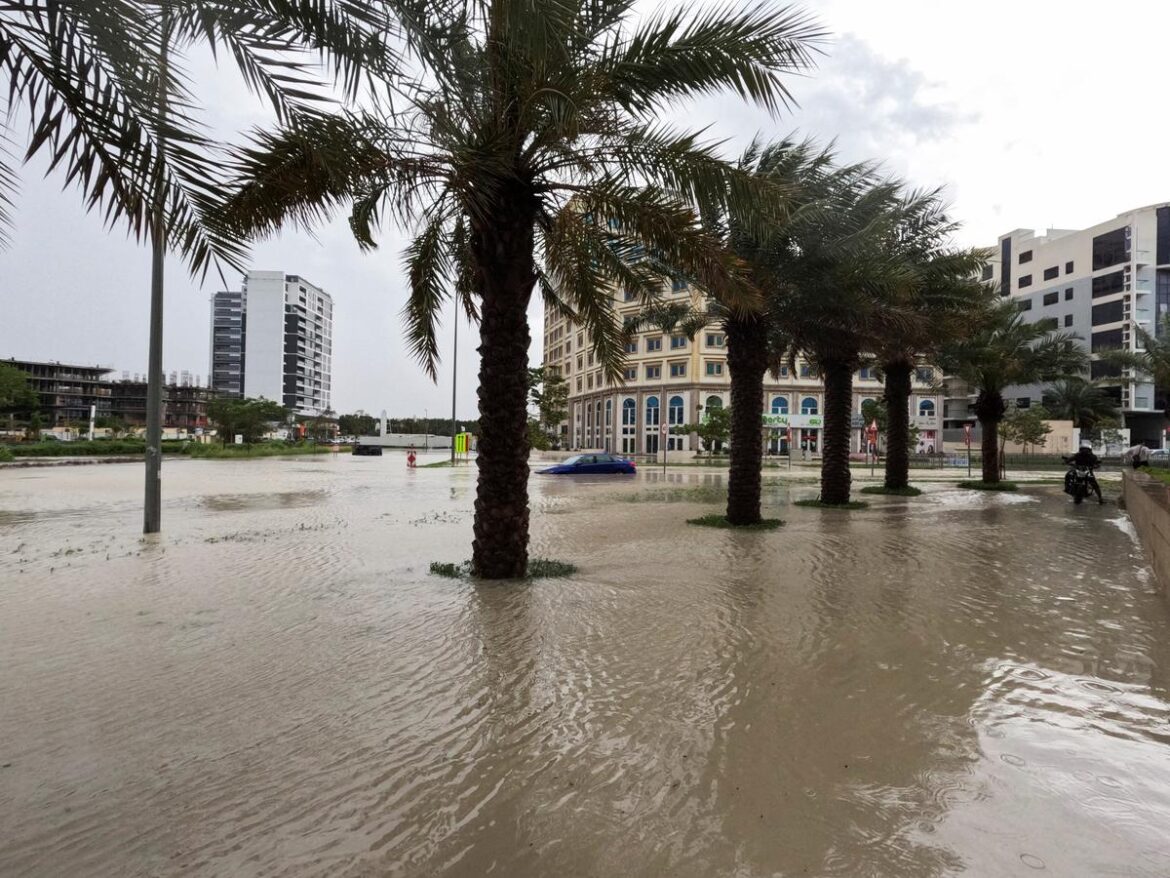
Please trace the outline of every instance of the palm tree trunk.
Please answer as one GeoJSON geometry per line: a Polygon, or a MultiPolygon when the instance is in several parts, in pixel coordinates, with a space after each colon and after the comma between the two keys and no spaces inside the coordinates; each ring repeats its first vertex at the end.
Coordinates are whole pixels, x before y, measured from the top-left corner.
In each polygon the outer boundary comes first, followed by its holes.
{"type": "Polygon", "coordinates": [[[900,489],[908,486],[910,430],[909,411],[912,365],[904,361],[883,364],[882,368],[885,375],[885,396],[887,407],[887,454],[885,468],[885,487],[889,489],[900,489]]]}
{"type": "Polygon", "coordinates": [[[767,367],[766,326],[758,316],[733,314],[726,319],[724,326],[727,338],[727,358],[731,388],[730,461],[726,519],[733,525],[751,525],[761,521],[761,480],[763,429],[762,421],[763,379],[767,367]]]}
{"type": "Polygon", "coordinates": [[[982,479],[985,483],[997,484],[1000,480],[998,429],[1006,409],[1002,395],[997,391],[981,390],[974,405],[974,411],[980,423],[982,432],[981,448],[982,456],[982,479]]]}
{"type": "Polygon", "coordinates": [[[851,412],[853,364],[850,360],[818,358],[823,374],[825,395],[821,481],[821,503],[837,505],[848,503],[850,498],[851,473],[849,464],[850,416],[851,412]]]}
{"type": "Polygon", "coordinates": [[[522,192],[502,192],[499,212],[473,230],[472,245],[482,293],[480,336],[478,474],[473,533],[472,573],[486,579],[521,578],[527,573],[529,513],[527,497],[529,442],[527,419],[529,331],[527,309],[535,281],[533,258],[533,199],[522,192]]]}

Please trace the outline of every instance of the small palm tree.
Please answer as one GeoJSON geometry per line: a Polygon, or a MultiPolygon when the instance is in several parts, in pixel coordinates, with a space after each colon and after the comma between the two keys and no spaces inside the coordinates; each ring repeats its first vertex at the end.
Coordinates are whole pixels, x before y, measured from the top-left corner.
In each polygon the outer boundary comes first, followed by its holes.
{"type": "Polygon", "coordinates": [[[390,109],[319,117],[256,134],[254,146],[239,157],[239,192],[227,211],[233,222],[250,233],[274,233],[288,221],[312,225],[342,203],[351,206],[351,225],[360,243],[373,247],[375,226],[385,214],[418,231],[406,254],[411,293],[405,314],[411,349],[433,377],[438,356],[436,321],[443,302],[453,296],[480,325],[480,430],[472,569],[484,578],[523,577],[527,566],[528,523],[527,356],[530,338],[526,311],[533,291],[585,327],[609,378],[619,379],[624,353],[610,298],[616,285],[654,299],[665,276],[678,271],[712,292],[745,305],[753,296],[735,261],[701,225],[696,208],[760,224],[782,209],[785,194],[720,161],[715,147],[653,121],[662,108],[694,95],[729,89],[772,110],[787,102],[786,75],[808,69],[820,30],[796,9],[765,6],[660,13],[633,25],[632,0],[455,0],[437,7],[414,4],[411,30],[427,48],[413,77],[390,78],[390,109]]]}
{"type": "Polygon", "coordinates": [[[904,318],[890,325],[877,340],[874,350],[884,382],[884,395],[889,415],[886,437],[885,488],[898,489],[908,487],[910,442],[909,401],[914,371],[924,361],[930,361],[944,343],[967,334],[971,319],[987,307],[992,293],[977,280],[987,259],[986,251],[951,248],[949,239],[958,226],[947,217],[938,191],[907,195],[899,208],[901,216],[891,247],[893,258],[903,264],[905,282],[886,289],[904,318]]]}
{"type": "Polygon", "coordinates": [[[966,337],[953,340],[941,349],[938,360],[944,370],[978,392],[974,410],[982,428],[982,478],[985,483],[994,484],[1000,482],[998,427],[1007,409],[1003,393],[1008,386],[1033,384],[1077,377],[1087,367],[1088,357],[1077,344],[1076,334],[1050,331],[1043,323],[1030,323],[1025,321],[1015,302],[1003,301],[990,307],[981,319],[972,325],[966,337]]]}
{"type": "Polygon", "coordinates": [[[1117,402],[1099,386],[1078,376],[1056,382],[1043,392],[1043,406],[1052,417],[1072,421],[1074,425],[1084,431],[1091,431],[1099,421],[1114,419],[1118,413],[1117,402]]]}

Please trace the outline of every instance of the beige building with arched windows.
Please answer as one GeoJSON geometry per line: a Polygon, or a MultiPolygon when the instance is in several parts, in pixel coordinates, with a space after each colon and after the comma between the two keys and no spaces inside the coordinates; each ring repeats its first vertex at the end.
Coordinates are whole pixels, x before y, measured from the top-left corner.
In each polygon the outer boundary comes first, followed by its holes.
{"type": "MultiPolygon", "coordinates": [[[[546,311],[544,325],[544,366],[559,370],[568,383],[568,419],[561,426],[562,448],[602,450],[628,455],[658,455],[664,443],[670,451],[699,452],[697,435],[670,435],[669,427],[699,422],[705,410],[730,405],[730,378],[726,362],[726,340],[720,327],[714,323],[691,339],[680,333],[668,336],[656,330],[641,331],[628,347],[624,378],[616,382],[607,381],[582,328],[558,314],[546,311]]],[[[824,404],[824,387],[812,365],[799,360],[794,371],[785,366],[778,380],[767,374],[760,416],[773,424],[791,426],[793,446],[815,453],[820,450],[820,420],[824,404]]],[[[919,431],[919,451],[941,451],[942,392],[937,389],[933,369],[921,368],[913,378],[910,418],[919,431]]],[[[859,417],[864,401],[881,399],[883,385],[871,368],[862,368],[855,377],[853,410],[859,417]]],[[[638,314],[642,305],[633,295],[615,292],[615,310],[618,321],[638,314]]],[[[666,299],[702,307],[701,293],[677,281],[666,299]]],[[[788,431],[781,426],[770,430],[769,453],[788,452],[788,431]]],[[[857,429],[852,445],[857,451],[865,448],[861,429],[857,429]]]]}

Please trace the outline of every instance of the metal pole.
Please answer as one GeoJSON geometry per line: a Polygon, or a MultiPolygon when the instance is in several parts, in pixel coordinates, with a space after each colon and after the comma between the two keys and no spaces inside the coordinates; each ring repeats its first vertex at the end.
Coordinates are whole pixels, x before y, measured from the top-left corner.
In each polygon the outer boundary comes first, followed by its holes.
{"type": "Polygon", "coordinates": [[[424,407],[424,450],[429,450],[429,411],[424,407]]]}
{"type": "Polygon", "coordinates": [[[665,477],[667,470],[667,440],[669,436],[669,420],[666,396],[665,384],[663,384],[659,410],[660,418],[660,440],[662,444],[663,466],[663,474],[665,477]],[[666,427],[666,433],[663,433],[662,427],[666,427]]]}
{"type": "MultiPolygon", "coordinates": [[[[162,383],[163,379],[162,356],[163,335],[164,271],[166,243],[165,212],[161,175],[155,182],[157,190],[153,207],[152,234],[151,308],[150,312],[145,455],[146,470],[145,477],[144,533],[158,533],[161,529],[161,452],[162,430],[162,383]]],[[[165,146],[165,130],[162,125],[166,112],[166,98],[165,83],[168,69],[169,19],[164,5],[160,28],[160,52],[158,90],[159,127],[156,133],[156,148],[161,153],[165,146]]]]}
{"type": "Polygon", "coordinates": [[[456,404],[457,370],[458,313],[458,301],[454,303],[454,328],[452,386],[451,435],[451,465],[454,466],[456,461],[455,441],[456,433],[456,404]]]}

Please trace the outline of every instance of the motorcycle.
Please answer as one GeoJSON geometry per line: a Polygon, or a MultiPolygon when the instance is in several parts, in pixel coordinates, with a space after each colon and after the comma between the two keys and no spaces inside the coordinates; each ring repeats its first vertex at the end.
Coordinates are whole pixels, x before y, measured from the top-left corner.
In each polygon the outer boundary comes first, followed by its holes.
{"type": "Polygon", "coordinates": [[[1093,486],[1095,480],[1093,467],[1076,463],[1072,457],[1062,456],[1063,461],[1071,467],[1066,474],[1064,491],[1073,497],[1074,504],[1080,505],[1094,491],[1093,486]]]}

